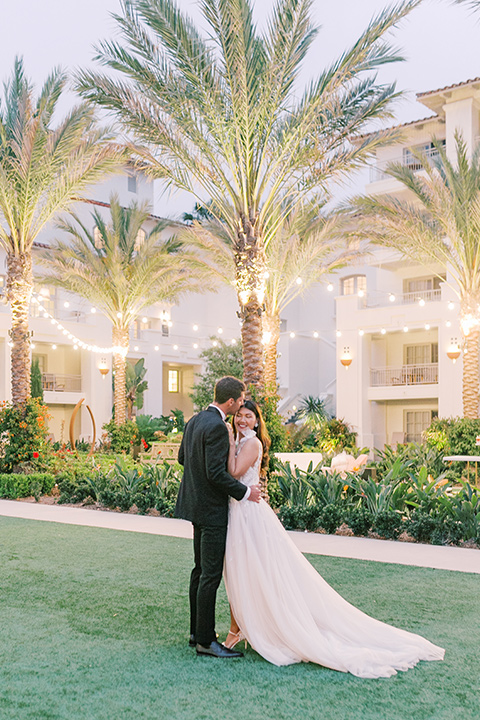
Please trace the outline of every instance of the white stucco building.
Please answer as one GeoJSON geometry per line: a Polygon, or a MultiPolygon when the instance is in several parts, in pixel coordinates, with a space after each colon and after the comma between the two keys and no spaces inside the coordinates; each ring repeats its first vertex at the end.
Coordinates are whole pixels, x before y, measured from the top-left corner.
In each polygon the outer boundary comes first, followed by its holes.
{"type": "MultiPolygon", "coordinates": [[[[388,249],[376,249],[365,265],[346,268],[313,288],[288,306],[282,319],[282,335],[279,343],[278,376],[282,400],[280,408],[287,416],[303,395],[322,396],[333,411],[355,428],[360,446],[382,447],[384,443],[417,439],[435,415],[450,416],[461,415],[462,357],[454,364],[446,353],[461,337],[456,296],[435,273],[448,278],[448,268],[418,266],[388,249]]],[[[111,346],[111,326],[87,301],[58,289],[42,286],[40,279],[37,288],[48,317],[33,302],[30,328],[33,332],[32,354],[40,359],[46,400],[53,416],[50,426],[55,439],[68,440],[68,427],[74,406],[82,397],[91,408],[98,429],[111,417],[112,401],[111,354],[81,348],[75,338],[90,346],[107,347],[111,346]]],[[[218,291],[186,296],[176,305],[159,304],[144,311],[131,329],[130,362],[144,357],[148,383],[143,412],[156,416],[181,408],[188,418],[194,409],[188,396],[196,374],[201,372],[200,352],[211,344],[213,335],[231,343],[241,340],[235,292],[223,286],[218,291]]],[[[479,136],[480,78],[442,89],[418,94],[418,101],[436,114],[402,126],[402,140],[378,151],[366,193],[404,193],[399,183],[383,173],[387,163],[396,159],[415,168],[416,161],[409,148],[417,147],[433,154],[432,137],[445,141],[447,153],[453,157],[455,131],[459,129],[471,149],[479,136]]],[[[113,178],[92,190],[91,200],[74,208],[88,227],[94,207],[108,218],[110,193],[116,192],[125,207],[134,199],[153,203],[153,186],[141,176],[124,175],[113,178]]],[[[10,307],[0,303],[0,398],[10,398],[10,307]]],[[[75,437],[92,438],[92,425],[88,410],[83,406],[75,424],[75,437]]],[[[46,246],[58,233],[52,226],[37,239],[46,246]]],[[[0,257],[0,288],[5,282],[5,259],[3,251],[0,257]]],[[[168,218],[168,207],[160,205],[156,213],[168,218]]]]}
{"type": "MultiPolygon", "coordinates": [[[[386,249],[378,249],[368,266],[349,271],[350,277],[342,279],[337,304],[337,414],[350,422],[359,433],[358,444],[373,447],[402,440],[417,440],[434,416],[450,417],[462,415],[462,356],[455,363],[446,355],[452,346],[461,348],[461,331],[459,323],[459,306],[454,292],[437,275],[449,280],[448,267],[428,267],[417,265],[386,249]],[[347,371],[342,366],[341,357],[352,359],[347,371]]],[[[436,114],[402,126],[402,140],[378,151],[376,163],[372,166],[366,192],[370,194],[387,194],[405,198],[407,192],[399,182],[383,173],[388,162],[397,161],[416,169],[419,165],[409,148],[416,148],[433,156],[437,152],[432,144],[432,137],[445,143],[447,155],[452,161],[455,156],[455,133],[460,131],[471,152],[479,138],[480,78],[418,94],[418,101],[436,114]]]]}

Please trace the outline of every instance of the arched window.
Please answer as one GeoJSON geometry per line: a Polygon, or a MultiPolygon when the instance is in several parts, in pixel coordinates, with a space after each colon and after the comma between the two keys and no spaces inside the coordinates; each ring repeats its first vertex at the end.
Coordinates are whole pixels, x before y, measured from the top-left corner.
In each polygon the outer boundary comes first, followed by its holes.
{"type": "Polygon", "coordinates": [[[365,294],[367,289],[366,276],[364,275],[354,275],[347,277],[343,278],[341,282],[341,295],[351,295],[361,293],[365,294]]]}

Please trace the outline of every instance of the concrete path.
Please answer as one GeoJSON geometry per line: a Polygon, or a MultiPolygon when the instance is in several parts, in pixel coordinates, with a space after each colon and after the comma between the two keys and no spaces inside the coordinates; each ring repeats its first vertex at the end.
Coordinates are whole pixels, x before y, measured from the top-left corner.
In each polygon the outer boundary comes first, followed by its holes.
{"type": "MultiPolygon", "coordinates": [[[[291,538],[302,552],[336,557],[358,559],[480,574],[480,550],[378,540],[366,538],[360,538],[297,532],[288,532],[291,538]]],[[[61,506],[6,500],[0,500],[0,517],[4,516],[127,531],[186,538],[192,538],[192,527],[190,523],[182,520],[61,506]]]]}

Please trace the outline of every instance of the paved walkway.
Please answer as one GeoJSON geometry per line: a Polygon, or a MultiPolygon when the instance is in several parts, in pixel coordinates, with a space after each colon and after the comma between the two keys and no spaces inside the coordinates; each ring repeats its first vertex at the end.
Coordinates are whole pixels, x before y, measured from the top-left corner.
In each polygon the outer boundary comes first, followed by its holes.
{"type": "MultiPolygon", "coordinates": [[[[480,574],[480,550],[454,547],[447,547],[360,538],[297,532],[288,532],[301,552],[330,556],[392,563],[480,574]]],[[[185,538],[192,538],[192,525],[182,520],[94,510],[7,500],[0,500],[0,517],[5,516],[78,525],[185,538]]]]}

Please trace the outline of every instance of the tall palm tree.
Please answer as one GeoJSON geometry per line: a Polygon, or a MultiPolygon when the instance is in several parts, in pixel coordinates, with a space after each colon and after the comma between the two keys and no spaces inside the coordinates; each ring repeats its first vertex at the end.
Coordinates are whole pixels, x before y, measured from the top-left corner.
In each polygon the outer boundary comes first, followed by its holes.
{"type": "Polygon", "coordinates": [[[414,261],[450,269],[447,281],[459,299],[461,325],[464,336],[463,381],[463,411],[466,418],[477,418],[479,406],[480,266],[480,144],[471,157],[461,136],[456,134],[456,159],[450,161],[442,144],[433,140],[438,156],[435,162],[420,153],[416,154],[421,173],[398,163],[390,164],[386,172],[410,190],[410,200],[400,200],[390,196],[356,198],[353,202],[354,211],[361,228],[361,235],[376,243],[393,247],[414,261]]]}
{"type": "Polygon", "coordinates": [[[0,244],[7,253],[7,298],[11,305],[12,316],[11,339],[11,366],[12,398],[15,405],[23,403],[30,394],[30,373],[28,315],[33,284],[32,269],[32,246],[40,231],[60,212],[68,208],[88,186],[97,182],[108,172],[118,168],[121,153],[111,145],[112,136],[109,130],[97,128],[92,108],[85,103],[73,108],[62,121],[54,124],[54,115],[67,80],[66,74],[56,69],[47,79],[36,99],[32,85],[25,75],[23,61],[17,57],[10,80],[4,84],[2,100],[0,104],[0,244]]]}
{"type": "Polygon", "coordinates": [[[161,300],[174,300],[186,290],[195,287],[188,269],[188,260],[176,241],[162,240],[161,235],[167,224],[166,220],[159,222],[148,232],[142,227],[150,217],[147,206],[133,203],[127,208],[122,208],[116,196],[110,198],[111,221],[107,224],[97,210],[92,214],[95,231],[91,231],[73,214],[73,220],[59,223],[59,228],[69,234],[69,242],[57,241],[49,250],[41,253],[41,260],[46,270],[44,281],[71,291],[87,299],[100,310],[112,325],[113,366],[115,374],[114,385],[115,422],[122,425],[126,419],[126,358],[129,348],[129,327],[143,309],[161,300]]]}
{"type": "MultiPolygon", "coordinates": [[[[284,221],[265,250],[265,283],[264,306],[262,317],[264,368],[264,382],[267,392],[275,394],[277,390],[277,346],[280,338],[281,316],[286,307],[296,298],[304,293],[315,283],[320,281],[325,274],[332,272],[357,259],[362,255],[364,250],[345,241],[344,223],[338,214],[322,215],[322,199],[314,197],[300,207],[294,208],[292,212],[283,214],[284,221]]],[[[208,218],[201,221],[192,221],[191,225],[178,231],[179,238],[197,252],[199,266],[206,268],[212,279],[236,287],[236,271],[231,241],[228,231],[220,222],[208,218]]],[[[244,353],[247,357],[252,348],[246,347],[244,353]]]]}
{"type": "Polygon", "coordinates": [[[117,76],[86,70],[77,78],[81,94],[113,112],[137,138],[134,148],[138,161],[152,176],[193,194],[201,206],[211,201],[217,217],[228,231],[235,265],[235,284],[243,320],[242,335],[246,383],[261,386],[263,378],[262,311],[265,295],[266,250],[284,221],[282,200],[289,198],[288,211],[333,178],[339,179],[361,163],[386,137],[385,133],[373,134],[350,142],[371,120],[388,116],[392,98],[396,97],[394,85],[377,85],[375,69],[399,58],[385,39],[385,33],[416,6],[419,0],[404,0],[375,17],[356,43],[311,83],[302,94],[297,85],[300,69],[317,32],[312,23],[312,0],[278,0],[263,34],[258,33],[252,14],[253,0],[202,0],[200,7],[210,37],[206,40],[172,0],[122,0],[123,14],[116,18],[123,40],[100,44],[97,59],[117,76]]]}

